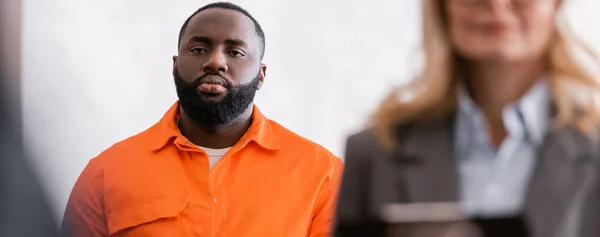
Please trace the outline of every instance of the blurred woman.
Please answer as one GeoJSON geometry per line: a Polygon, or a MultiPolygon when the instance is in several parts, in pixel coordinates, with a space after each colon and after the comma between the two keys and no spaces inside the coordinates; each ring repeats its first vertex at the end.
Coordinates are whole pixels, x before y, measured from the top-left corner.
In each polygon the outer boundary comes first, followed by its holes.
{"type": "Polygon", "coordinates": [[[598,140],[600,112],[597,100],[600,93],[600,79],[594,71],[599,64],[593,52],[574,36],[563,23],[561,11],[568,0],[423,0],[423,37],[425,60],[423,72],[408,85],[394,90],[383,102],[375,114],[370,128],[349,138],[347,142],[345,172],[340,194],[337,215],[338,227],[358,223],[376,225],[381,222],[381,210],[388,203],[459,202],[462,212],[469,217],[491,218],[523,215],[534,237],[558,236],[573,237],[600,236],[600,144],[598,140]]]}

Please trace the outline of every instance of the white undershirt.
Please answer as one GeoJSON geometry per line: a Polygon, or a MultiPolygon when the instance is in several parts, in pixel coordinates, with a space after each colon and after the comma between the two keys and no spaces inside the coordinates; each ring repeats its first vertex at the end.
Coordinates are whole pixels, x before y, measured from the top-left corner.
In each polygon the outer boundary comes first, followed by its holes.
{"type": "Polygon", "coordinates": [[[210,170],[212,171],[212,169],[217,162],[226,154],[231,147],[227,148],[219,149],[215,149],[197,146],[208,154],[210,166],[210,170]]]}

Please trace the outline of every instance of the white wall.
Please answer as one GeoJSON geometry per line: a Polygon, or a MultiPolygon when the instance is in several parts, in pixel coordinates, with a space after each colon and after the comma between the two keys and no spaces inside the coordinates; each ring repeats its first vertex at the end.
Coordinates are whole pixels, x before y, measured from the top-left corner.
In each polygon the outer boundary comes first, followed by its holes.
{"type": "MultiPolygon", "coordinates": [[[[57,217],[61,217],[67,199],[74,182],[89,159],[116,142],[141,131],[155,123],[176,99],[171,70],[171,56],[176,53],[177,34],[182,23],[191,13],[209,1],[84,0],[24,0],[23,29],[22,87],[24,122],[27,142],[47,187],[57,217]]],[[[414,0],[349,1],[345,0],[239,0],[235,2],[249,10],[264,27],[267,39],[267,51],[265,59],[268,69],[264,87],[257,95],[257,104],[266,115],[294,131],[325,146],[338,155],[342,156],[345,137],[360,128],[366,117],[387,92],[390,85],[405,81],[410,77],[409,64],[418,45],[419,35],[419,3],[414,0]]],[[[596,0],[586,0],[588,12],[598,13],[600,5],[596,0]]],[[[590,36],[600,42],[600,29],[590,36]]],[[[590,28],[596,23],[587,23],[590,28]]]]}

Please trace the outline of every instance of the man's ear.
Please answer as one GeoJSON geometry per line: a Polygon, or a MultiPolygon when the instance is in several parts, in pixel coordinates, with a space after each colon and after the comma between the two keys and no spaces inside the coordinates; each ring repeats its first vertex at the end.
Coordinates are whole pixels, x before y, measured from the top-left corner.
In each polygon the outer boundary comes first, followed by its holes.
{"type": "Polygon", "coordinates": [[[178,57],[175,55],[172,57],[173,61],[173,70],[172,72],[174,77],[177,73],[176,74],[177,66],[177,61],[178,57]]]}
{"type": "Polygon", "coordinates": [[[259,83],[257,87],[257,90],[259,90],[262,86],[264,82],[264,80],[266,76],[267,65],[263,63],[261,63],[261,65],[259,73],[260,73],[259,78],[259,83]]]}

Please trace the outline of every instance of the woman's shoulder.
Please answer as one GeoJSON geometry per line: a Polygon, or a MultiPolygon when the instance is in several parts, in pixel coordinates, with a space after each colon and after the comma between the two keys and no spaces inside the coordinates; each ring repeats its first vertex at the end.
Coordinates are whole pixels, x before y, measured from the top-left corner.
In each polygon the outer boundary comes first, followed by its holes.
{"type": "Polygon", "coordinates": [[[375,142],[376,142],[376,137],[373,129],[372,128],[368,128],[354,133],[347,137],[347,144],[357,145],[360,144],[371,144],[375,142]]]}
{"type": "MultiPolygon", "coordinates": [[[[386,147],[381,140],[381,138],[373,127],[369,127],[359,131],[352,134],[347,138],[346,142],[346,146],[345,155],[346,159],[370,159],[373,157],[383,155],[389,155],[390,151],[386,147]]],[[[401,136],[401,133],[397,133],[401,136]]]]}
{"type": "MultiPolygon", "coordinates": [[[[361,130],[350,135],[347,139],[347,144],[353,145],[364,146],[368,146],[381,147],[380,143],[381,143],[376,132],[375,127],[371,127],[365,128],[361,130]]],[[[398,140],[402,140],[407,139],[412,130],[418,127],[418,123],[408,123],[398,126],[393,129],[393,133],[398,140]]]]}

